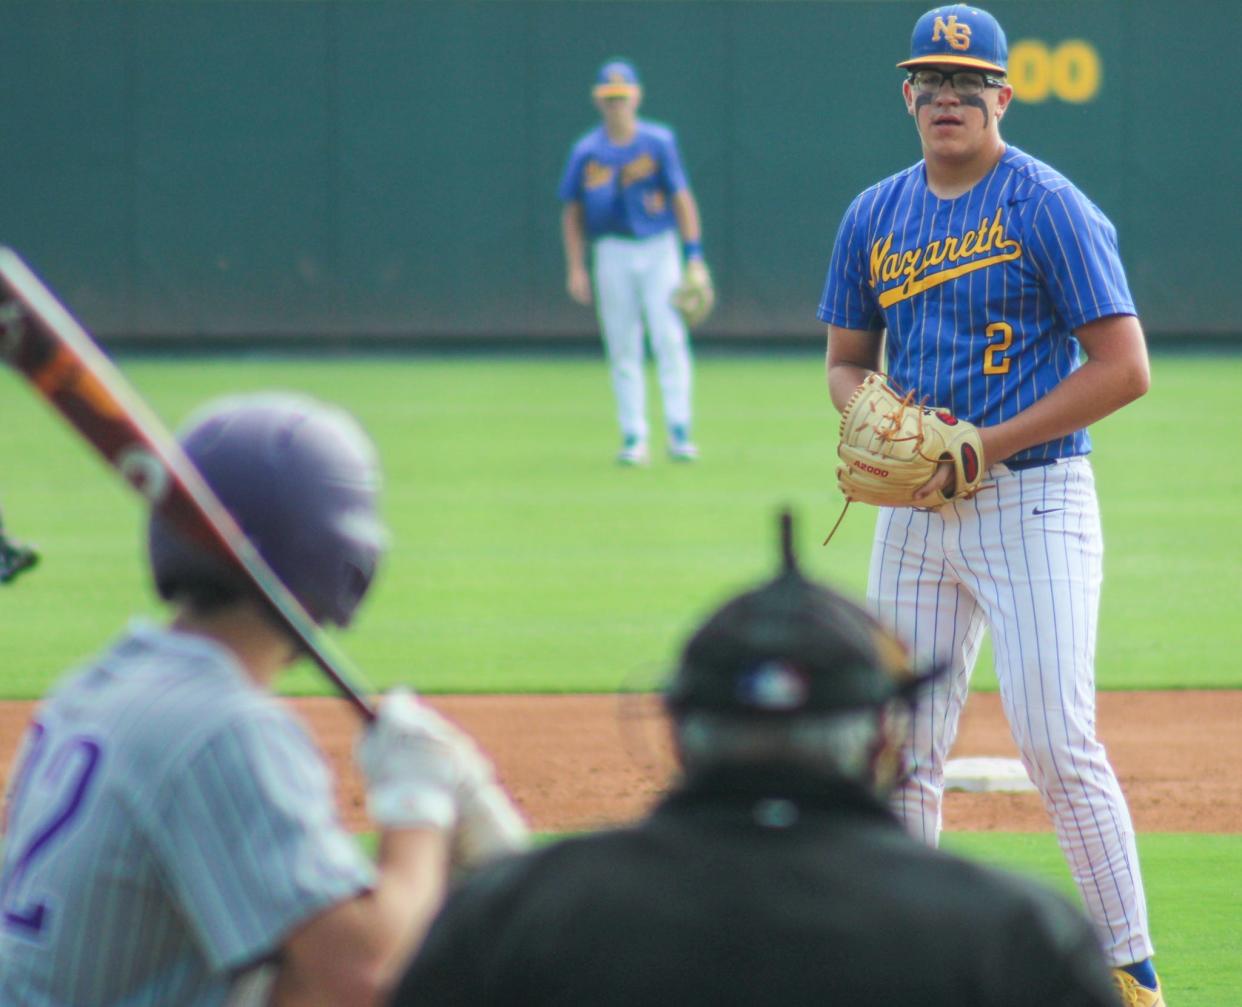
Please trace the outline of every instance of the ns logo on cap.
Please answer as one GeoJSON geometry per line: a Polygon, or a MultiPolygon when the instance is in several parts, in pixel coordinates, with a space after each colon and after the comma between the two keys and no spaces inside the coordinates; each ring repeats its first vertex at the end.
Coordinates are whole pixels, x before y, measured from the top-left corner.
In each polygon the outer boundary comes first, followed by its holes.
{"type": "Polygon", "coordinates": [[[932,38],[933,42],[947,41],[951,48],[964,51],[970,48],[971,30],[969,25],[958,22],[956,15],[951,15],[946,19],[938,15],[934,21],[932,38]]]}

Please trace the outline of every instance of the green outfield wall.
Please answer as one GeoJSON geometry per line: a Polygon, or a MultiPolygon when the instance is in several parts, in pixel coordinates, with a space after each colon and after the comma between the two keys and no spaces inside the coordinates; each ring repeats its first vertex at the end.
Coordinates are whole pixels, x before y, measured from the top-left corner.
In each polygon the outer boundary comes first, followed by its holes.
{"type": "MultiPolygon", "coordinates": [[[[19,2],[0,3],[5,156],[0,159],[0,241],[19,249],[104,339],[333,336],[490,338],[571,337],[593,333],[594,318],[565,298],[555,188],[570,143],[595,122],[588,91],[597,64],[615,54],[634,60],[646,84],[645,115],[674,124],[703,211],[707,252],[723,298],[705,334],[718,337],[818,336],[814,314],[837,221],[856,191],[918,158],[916,136],[900,102],[898,69],[921,2],[758,2],[401,2],[330,0],[19,2]]],[[[1233,51],[1242,32],[1239,0],[1190,0],[1172,7],[1156,0],[995,0],[989,5],[1007,27],[1019,104],[1005,120],[1006,138],[1069,174],[1117,223],[1134,291],[1148,330],[1156,335],[1226,337],[1242,334],[1242,276],[1237,253],[1241,215],[1234,179],[1242,150],[1242,118],[1236,112],[1233,51]]]]}

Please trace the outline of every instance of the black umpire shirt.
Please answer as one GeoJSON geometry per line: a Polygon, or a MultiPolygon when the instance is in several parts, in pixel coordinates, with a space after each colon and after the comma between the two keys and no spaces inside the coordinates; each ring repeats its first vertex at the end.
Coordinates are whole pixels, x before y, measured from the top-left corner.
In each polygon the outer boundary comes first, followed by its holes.
{"type": "Polygon", "coordinates": [[[644,820],[631,827],[572,838],[486,868],[453,892],[392,1001],[399,1007],[418,1005],[607,1007],[759,1005],[831,1007],[1117,1007],[1101,951],[1086,918],[1060,896],[1030,882],[964,861],[911,839],[882,804],[852,784],[791,769],[767,767],[711,771],[683,782],[644,820]]]}

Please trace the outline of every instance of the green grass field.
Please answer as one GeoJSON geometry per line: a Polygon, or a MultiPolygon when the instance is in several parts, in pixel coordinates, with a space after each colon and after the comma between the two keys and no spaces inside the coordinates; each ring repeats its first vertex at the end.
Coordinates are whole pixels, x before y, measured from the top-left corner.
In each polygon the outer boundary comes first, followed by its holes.
{"type": "MultiPolygon", "coordinates": [[[[426,691],[603,691],[648,685],[663,672],[688,628],[725,595],[770,573],[775,563],[775,510],[788,503],[797,511],[802,556],[809,571],[853,592],[863,590],[873,516],[866,507],[853,507],[829,548],[819,546],[841,507],[833,476],[836,416],[827,399],[819,355],[713,356],[699,361],[697,396],[702,462],[678,467],[658,457],[648,470],[622,470],[611,462],[616,440],[605,367],[595,358],[451,358],[122,360],[125,371],[162,417],[175,426],[200,402],[223,392],[272,387],[300,389],[341,402],[358,413],[379,442],[387,471],[386,513],[394,532],[394,551],[345,647],[377,686],[407,681],[426,691]]],[[[1095,461],[1104,511],[1106,574],[1099,648],[1099,686],[1106,689],[1242,687],[1242,621],[1234,616],[1242,566],[1242,540],[1232,528],[1242,490],[1242,465],[1215,457],[1213,411],[1242,381],[1242,357],[1157,357],[1150,396],[1097,426],[1095,461]]],[[[5,615],[2,691],[14,696],[37,696],[64,664],[92,650],[134,610],[158,611],[146,582],[141,538],[144,516],[136,499],[16,377],[0,374],[0,504],[10,531],[41,546],[45,565],[0,599],[5,615]]],[[[287,680],[291,692],[321,691],[319,676],[306,669],[287,680]]],[[[995,687],[985,651],[975,685],[995,687]]]]}
{"type": "MultiPolygon", "coordinates": [[[[1160,834],[1140,835],[1139,844],[1157,964],[1168,1001],[1174,1007],[1236,1007],[1240,1000],[1237,955],[1242,897],[1237,879],[1242,875],[1242,835],[1160,834]]],[[[1069,875],[1052,834],[971,833],[945,836],[944,848],[994,865],[1032,875],[1078,901],[1069,875]]]]}
{"type": "MultiPolygon", "coordinates": [[[[385,505],[395,546],[368,605],[342,644],[377,688],[406,681],[425,691],[599,691],[650,687],[670,664],[680,640],[719,600],[774,571],[776,508],[792,505],[805,567],[853,593],[863,589],[872,523],[868,508],[854,507],[829,548],[819,546],[841,507],[833,476],[836,416],[827,400],[819,354],[705,356],[697,366],[700,464],[676,467],[658,456],[648,470],[622,470],[611,463],[616,440],[605,368],[596,358],[260,358],[122,361],[123,369],[160,415],[175,426],[199,403],[223,392],[276,387],[303,390],[348,405],[380,443],[389,482],[385,505]]],[[[1099,645],[1099,684],[1103,689],[1242,688],[1242,621],[1236,617],[1242,546],[1233,526],[1242,492],[1242,466],[1211,443],[1220,407],[1242,383],[1242,356],[1157,356],[1151,394],[1094,429],[1106,541],[1106,577],[1099,645]]],[[[0,696],[37,697],[65,666],[96,649],[132,612],[159,613],[145,573],[140,503],[16,377],[0,373],[0,502],[9,531],[42,547],[44,565],[0,596],[0,696]]],[[[1160,964],[1176,1007],[1224,1007],[1235,1004],[1242,836],[1146,835],[1141,840],[1160,964]]],[[[948,836],[947,844],[967,854],[1034,874],[1068,891],[1070,880],[1050,835],[992,834],[948,836]]],[[[300,669],[285,682],[291,693],[326,691],[312,669],[300,669]]],[[[985,650],[975,687],[995,687],[985,650]]]]}

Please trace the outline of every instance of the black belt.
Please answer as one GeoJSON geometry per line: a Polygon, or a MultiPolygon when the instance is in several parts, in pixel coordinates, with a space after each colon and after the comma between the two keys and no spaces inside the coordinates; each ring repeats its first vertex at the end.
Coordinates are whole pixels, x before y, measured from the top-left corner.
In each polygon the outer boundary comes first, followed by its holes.
{"type": "Polygon", "coordinates": [[[1003,464],[1012,471],[1016,471],[1046,466],[1054,464],[1060,459],[1054,458],[1030,458],[1019,461],[1008,461],[1003,464]]]}

